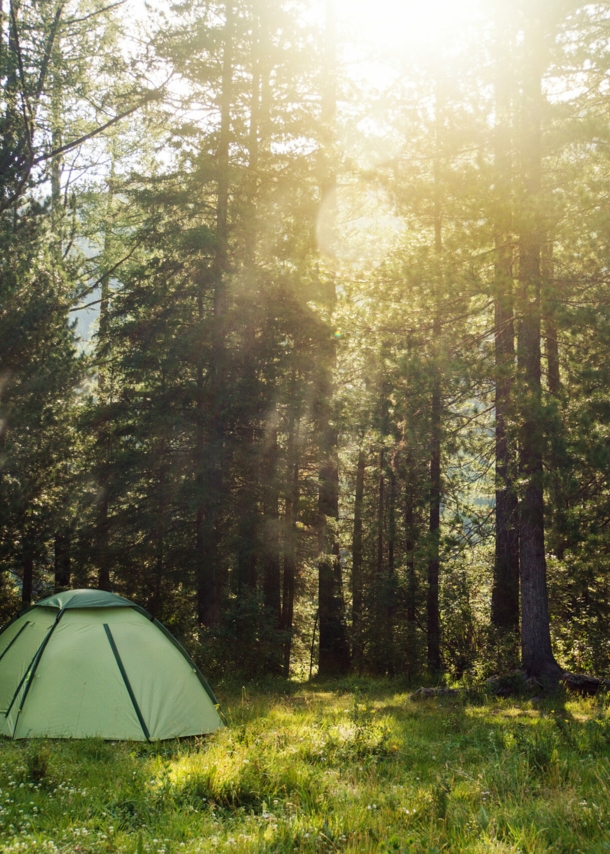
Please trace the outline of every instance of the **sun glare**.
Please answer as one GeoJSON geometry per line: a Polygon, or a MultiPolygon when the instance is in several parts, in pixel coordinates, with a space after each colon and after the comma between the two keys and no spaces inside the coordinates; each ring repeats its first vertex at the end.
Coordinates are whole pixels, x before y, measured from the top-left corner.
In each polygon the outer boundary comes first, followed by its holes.
{"type": "Polygon", "coordinates": [[[337,271],[348,269],[364,271],[373,269],[381,264],[393,247],[402,229],[403,225],[393,212],[393,207],[386,191],[380,186],[369,182],[359,181],[347,184],[340,184],[325,197],[320,207],[317,221],[316,234],[319,249],[329,267],[337,271]]]}
{"type": "Polygon", "coordinates": [[[478,0],[374,0],[339,0],[339,14],[347,28],[371,41],[381,45],[396,46],[403,44],[422,44],[433,45],[455,31],[473,16],[478,0]]]}

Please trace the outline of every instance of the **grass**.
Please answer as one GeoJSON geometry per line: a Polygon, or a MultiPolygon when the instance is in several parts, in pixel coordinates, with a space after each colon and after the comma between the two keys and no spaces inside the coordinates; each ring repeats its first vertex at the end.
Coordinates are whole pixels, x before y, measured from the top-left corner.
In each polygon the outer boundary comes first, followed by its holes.
{"type": "Polygon", "coordinates": [[[232,727],[206,739],[146,744],[87,741],[0,741],[0,852],[31,852],[166,854],[201,852],[411,852],[417,854],[440,852],[571,852],[610,852],[610,719],[604,700],[520,701],[457,697],[412,702],[398,684],[360,680],[332,684],[220,691],[232,727]]]}

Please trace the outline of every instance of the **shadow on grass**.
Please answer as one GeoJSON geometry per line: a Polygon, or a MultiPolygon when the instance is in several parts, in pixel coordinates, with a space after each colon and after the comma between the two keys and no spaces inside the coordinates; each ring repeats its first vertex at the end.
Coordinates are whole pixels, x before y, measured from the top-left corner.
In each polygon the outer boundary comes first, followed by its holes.
{"type": "Polygon", "coordinates": [[[124,834],[128,854],[134,850],[133,835],[143,833],[145,840],[165,837],[175,843],[214,836],[228,840],[240,833],[253,840],[237,850],[262,852],[307,851],[429,851],[431,846],[452,852],[597,850],[586,846],[594,833],[604,845],[610,830],[599,807],[610,792],[610,733],[605,700],[576,700],[561,694],[541,701],[530,698],[496,699],[471,688],[452,696],[411,701],[412,684],[403,680],[356,678],[302,684],[277,680],[225,683],[217,688],[233,726],[209,737],[151,744],[100,742],[1,742],[0,787],[15,792],[6,818],[23,835],[30,802],[40,810],[32,819],[41,834],[55,834],[58,827],[82,849],[84,832],[124,834]]]}

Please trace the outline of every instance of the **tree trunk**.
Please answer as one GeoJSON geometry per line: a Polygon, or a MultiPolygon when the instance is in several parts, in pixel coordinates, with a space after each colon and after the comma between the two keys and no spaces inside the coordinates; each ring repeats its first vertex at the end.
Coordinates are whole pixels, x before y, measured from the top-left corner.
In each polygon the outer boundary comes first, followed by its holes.
{"type": "MultiPolygon", "coordinates": [[[[197,366],[196,445],[195,454],[197,470],[196,477],[196,489],[198,500],[196,515],[196,540],[195,544],[196,558],[197,615],[199,624],[210,627],[216,620],[216,565],[213,560],[207,561],[207,552],[211,538],[207,523],[207,514],[209,498],[206,493],[208,488],[206,465],[206,403],[204,370],[201,363],[197,366]]],[[[204,315],[202,286],[198,298],[198,312],[199,328],[202,328],[204,315]]]]}
{"type": "Polygon", "coordinates": [[[554,397],[559,397],[561,392],[561,380],[558,341],[558,333],[555,308],[556,300],[554,281],[553,241],[548,237],[544,241],[541,259],[541,274],[544,291],[543,306],[543,314],[545,338],[545,348],[547,360],[547,385],[549,393],[554,397]]]}
{"type": "Polygon", "coordinates": [[[319,676],[341,675],[349,670],[349,648],[347,642],[341,566],[336,526],[339,515],[339,487],[337,441],[337,432],[331,417],[331,403],[332,383],[323,383],[321,390],[320,447],[321,464],[319,474],[318,509],[318,550],[319,646],[319,676]]]}
{"type": "Polygon", "coordinates": [[[255,500],[251,490],[244,489],[244,502],[241,509],[241,516],[239,530],[237,557],[237,594],[241,597],[245,594],[252,596],[256,595],[258,580],[258,536],[260,519],[257,508],[248,503],[247,499],[255,500]]]}
{"type": "Polygon", "coordinates": [[[244,236],[246,264],[252,274],[255,263],[255,256],[258,230],[256,222],[256,202],[258,186],[259,136],[259,129],[261,106],[261,55],[262,51],[261,36],[261,23],[260,16],[255,8],[253,12],[254,24],[252,55],[252,86],[250,104],[250,118],[248,138],[248,180],[247,197],[248,214],[244,236]]]}
{"type": "Polygon", "coordinates": [[[496,376],[495,401],[496,417],[495,440],[496,470],[495,556],[491,608],[491,623],[501,637],[519,636],[519,558],[518,501],[515,489],[515,453],[508,432],[515,361],[513,292],[513,264],[511,238],[511,140],[510,121],[512,97],[511,48],[512,29],[510,17],[503,5],[498,3],[496,25],[496,127],[494,132],[495,240],[494,287],[495,364],[496,376]]]}
{"type": "MultiPolygon", "coordinates": [[[[220,134],[217,155],[216,243],[211,275],[214,294],[213,311],[214,319],[212,335],[212,361],[209,372],[209,392],[204,398],[204,379],[202,365],[198,370],[198,389],[199,395],[197,464],[200,496],[196,519],[197,587],[198,618],[200,623],[209,627],[219,622],[223,578],[220,565],[221,511],[223,497],[225,358],[226,277],[228,270],[228,241],[229,153],[231,128],[232,58],[234,19],[234,3],[230,0],[225,5],[225,22],[223,46],[223,64],[220,103],[220,134]]],[[[205,289],[208,282],[202,281],[201,288],[205,289]]],[[[200,298],[201,308],[204,294],[200,298]]]]}
{"type": "MultiPolygon", "coordinates": [[[[319,601],[319,675],[324,676],[345,674],[349,668],[349,648],[347,643],[343,594],[342,574],[338,541],[335,528],[338,517],[338,469],[336,453],[327,455],[326,464],[321,467],[318,505],[319,519],[318,527],[319,575],[318,595],[319,601]]],[[[336,435],[329,441],[325,442],[325,446],[336,451],[336,435]]],[[[335,434],[334,427],[329,425],[328,432],[335,434]]]]}
{"type": "MultiPolygon", "coordinates": [[[[259,10],[253,8],[252,77],[248,139],[247,214],[245,218],[244,245],[244,267],[249,288],[248,317],[245,335],[242,371],[246,387],[254,388],[257,381],[257,365],[253,357],[256,339],[257,308],[260,290],[256,268],[256,252],[259,232],[257,214],[257,207],[261,92],[262,40],[266,27],[259,10]]],[[[240,500],[240,518],[237,560],[237,592],[239,597],[245,595],[254,596],[257,592],[261,518],[259,502],[260,494],[259,446],[258,442],[259,428],[251,423],[245,423],[241,440],[241,456],[242,482],[240,500]]]]}
{"type": "Polygon", "coordinates": [[[62,531],[55,534],[54,547],[54,584],[56,592],[63,590],[69,589],[71,578],[71,556],[70,552],[71,540],[71,536],[69,528],[64,528],[62,531]]]}
{"type": "Polygon", "coordinates": [[[417,635],[416,610],[417,582],[415,560],[416,534],[415,525],[414,503],[413,484],[409,482],[411,468],[407,455],[406,479],[405,512],[404,520],[405,524],[405,535],[407,598],[406,608],[407,628],[407,674],[411,676],[415,675],[417,658],[416,639],[417,635]]]}
{"type": "Polygon", "coordinates": [[[572,545],[563,476],[566,469],[565,426],[562,421],[561,404],[562,391],[556,314],[557,292],[554,280],[553,241],[548,236],[544,239],[541,257],[542,301],[542,316],[544,327],[545,348],[547,372],[547,389],[549,394],[556,402],[550,445],[548,467],[550,475],[549,480],[549,510],[548,517],[550,532],[548,550],[554,553],[559,560],[563,560],[566,548],[572,545]]]}
{"type": "MultiPolygon", "coordinates": [[[[109,356],[110,275],[104,275],[101,280],[101,291],[98,342],[98,397],[102,412],[98,438],[98,467],[99,471],[98,480],[97,513],[95,538],[98,573],[97,588],[107,591],[111,590],[110,571],[111,567],[109,507],[110,497],[110,438],[108,434],[108,416],[103,410],[108,407],[111,397],[111,388],[108,375],[107,364],[109,356]]],[[[108,268],[110,263],[111,239],[111,217],[113,201],[114,153],[113,151],[108,191],[107,222],[104,238],[103,264],[108,268]]]]}
{"type": "Polygon", "coordinates": [[[33,588],[33,580],[34,558],[32,550],[26,545],[23,552],[22,559],[22,607],[27,607],[31,604],[33,588]]]}
{"type": "Polygon", "coordinates": [[[379,457],[378,494],[377,517],[377,556],[376,563],[377,583],[379,591],[381,590],[383,575],[383,567],[384,545],[383,541],[384,529],[385,495],[385,480],[384,476],[385,454],[385,448],[382,446],[380,450],[379,457]]]}
{"type": "MultiPolygon", "coordinates": [[[[164,591],[164,585],[166,570],[166,535],[168,492],[167,484],[169,469],[171,464],[168,458],[168,445],[164,437],[158,444],[157,480],[155,500],[156,508],[154,529],[155,567],[153,576],[149,581],[152,588],[149,593],[147,607],[153,617],[158,617],[163,613],[164,591]]],[[[165,376],[162,376],[162,395],[165,396],[165,376]]]]}
{"type": "Polygon", "coordinates": [[[427,651],[428,667],[433,674],[441,671],[440,637],[439,577],[440,571],[440,518],[441,496],[441,429],[442,407],[442,386],[440,364],[441,327],[440,304],[440,288],[442,257],[442,221],[440,171],[440,99],[437,94],[436,145],[436,155],[434,163],[434,246],[437,263],[432,347],[433,351],[431,408],[430,413],[430,481],[429,510],[429,545],[427,611],[427,651]]]}
{"type": "MultiPolygon", "coordinates": [[[[377,482],[377,510],[376,515],[377,539],[371,602],[369,607],[370,647],[368,658],[369,667],[378,675],[385,675],[387,667],[386,626],[386,584],[387,578],[384,569],[384,526],[386,515],[385,448],[383,443],[379,452],[377,482]]],[[[384,418],[384,428],[388,420],[384,418]]]]}
{"type": "MultiPolygon", "coordinates": [[[[334,387],[333,376],[336,364],[336,343],[328,329],[328,351],[320,356],[327,363],[322,366],[318,390],[319,400],[319,451],[320,457],[318,507],[318,525],[319,667],[318,672],[321,677],[346,673],[349,668],[349,647],[347,641],[342,575],[336,526],[339,515],[338,435],[333,419],[334,387]]],[[[336,17],[335,0],[326,0],[325,67],[321,122],[325,145],[322,152],[320,183],[323,196],[335,185],[334,171],[329,162],[336,112],[336,17]]],[[[329,280],[329,310],[331,321],[336,299],[334,278],[331,273],[329,280]]]]}
{"type": "MultiPolygon", "coordinates": [[[[62,83],[59,72],[62,63],[60,39],[56,37],[53,49],[53,66],[51,100],[51,144],[52,150],[58,151],[63,146],[63,94],[62,83]]],[[[52,219],[56,238],[61,214],[61,185],[63,162],[63,157],[59,154],[53,157],[51,163],[51,189],[52,219]]],[[[60,247],[61,254],[61,241],[59,241],[60,247]]]]}
{"type": "Polygon", "coordinates": [[[111,590],[110,575],[109,526],[109,502],[104,479],[100,490],[102,494],[98,504],[98,510],[96,524],[96,544],[98,571],[98,588],[107,591],[111,590]]]}
{"type": "Polygon", "coordinates": [[[281,626],[284,633],[283,652],[283,674],[285,678],[289,678],[293,628],[296,569],[296,525],[298,510],[299,493],[298,424],[292,414],[290,419],[287,450],[288,490],[286,501],[285,522],[284,563],[282,605],[282,621],[281,626]]]}
{"type": "Polygon", "coordinates": [[[541,249],[544,230],[541,220],[542,152],[542,115],[543,97],[541,84],[545,53],[544,34],[541,20],[529,15],[525,26],[521,157],[524,203],[521,215],[519,246],[520,327],[518,337],[518,363],[523,382],[522,419],[519,462],[523,491],[520,506],[520,566],[522,621],[522,661],[527,674],[553,684],[557,682],[562,672],[553,655],[551,644],[546,575],[544,518],[543,475],[544,433],[541,386],[541,249]]]}
{"type": "Polygon", "coordinates": [[[385,609],[387,661],[387,671],[389,675],[394,675],[394,606],[396,591],[395,562],[395,549],[396,527],[395,513],[396,503],[396,475],[393,461],[389,468],[390,488],[388,507],[388,555],[387,576],[385,582],[385,609]]]}
{"type": "Polygon", "coordinates": [[[277,430],[274,426],[269,437],[269,446],[266,450],[265,471],[265,496],[263,542],[264,560],[263,593],[263,601],[273,624],[274,628],[279,628],[281,623],[281,583],[280,560],[279,525],[279,499],[277,483],[277,467],[278,451],[277,430]]]}
{"type": "MultiPolygon", "coordinates": [[[[51,105],[51,121],[52,125],[51,144],[53,150],[59,149],[63,143],[63,108],[62,87],[58,69],[61,67],[61,56],[60,39],[56,38],[53,50],[53,62],[54,70],[52,80],[51,105]]],[[[54,543],[54,582],[55,592],[70,588],[71,566],[70,546],[71,542],[71,532],[69,526],[61,523],[55,534],[54,543]]],[[[62,213],[61,192],[63,161],[62,155],[56,155],[51,161],[51,198],[52,220],[55,239],[55,255],[57,262],[61,265],[62,253],[62,213]]],[[[105,309],[107,313],[107,293],[105,309]]]]}
{"type": "Polygon", "coordinates": [[[356,481],[352,546],[352,573],[351,577],[352,599],[352,658],[357,670],[361,673],[363,664],[363,627],[362,623],[363,613],[363,504],[366,461],[363,445],[359,447],[356,475],[356,481]]]}
{"type": "MultiPolygon", "coordinates": [[[[440,572],[440,515],[441,493],[441,395],[440,378],[436,369],[433,385],[431,408],[430,476],[430,500],[429,521],[430,551],[428,563],[427,626],[427,651],[428,665],[431,672],[435,673],[441,670],[440,638],[439,576],[440,572]]],[[[435,322],[435,334],[438,327],[435,322]]]]}

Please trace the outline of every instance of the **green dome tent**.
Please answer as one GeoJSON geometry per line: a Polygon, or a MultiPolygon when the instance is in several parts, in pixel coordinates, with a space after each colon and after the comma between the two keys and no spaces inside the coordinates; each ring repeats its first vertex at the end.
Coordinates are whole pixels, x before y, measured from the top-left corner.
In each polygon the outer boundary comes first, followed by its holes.
{"type": "Polygon", "coordinates": [[[99,737],[116,740],[153,740],[210,733],[223,725],[217,709],[217,700],[197,667],[165,627],[141,608],[123,597],[99,590],[86,589],[66,591],[39,601],[0,630],[0,734],[16,739],[34,737],[74,738],[99,737]]]}

